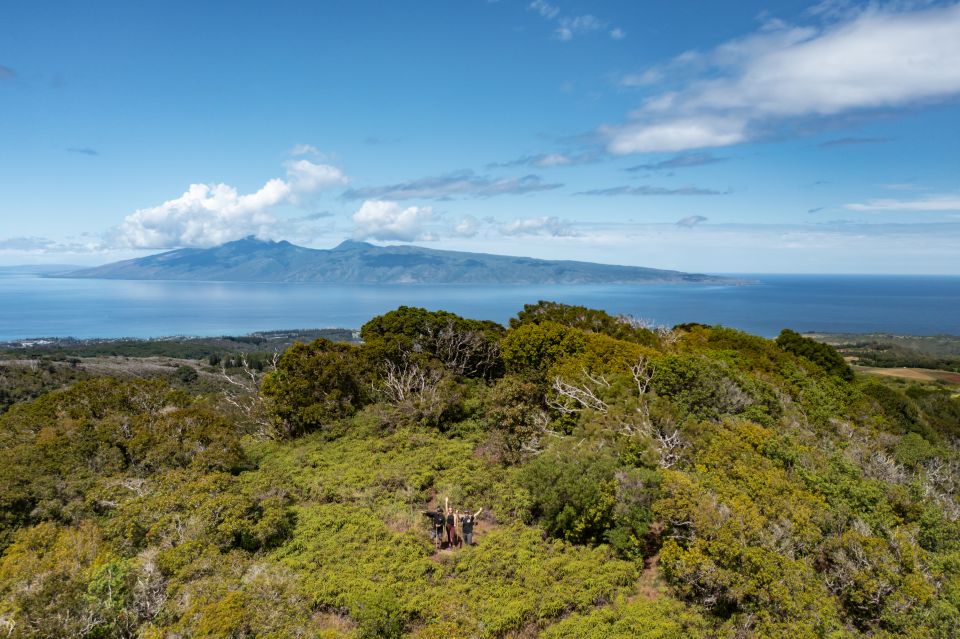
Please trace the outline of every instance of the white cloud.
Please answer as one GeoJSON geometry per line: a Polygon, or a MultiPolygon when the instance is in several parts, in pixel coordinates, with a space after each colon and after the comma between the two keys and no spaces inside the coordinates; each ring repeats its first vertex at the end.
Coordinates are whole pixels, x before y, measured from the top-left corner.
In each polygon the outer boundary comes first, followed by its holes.
{"type": "Polygon", "coordinates": [[[297,144],[286,153],[291,156],[296,157],[311,155],[322,155],[319,149],[312,145],[308,144],[297,144]]]}
{"type": "Polygon", "coordinates": [[[909,200],[895,199],[876,199],[861,203],[846,204],[844,208],[849,210],[867,212],[900,211],[936,212],[943,211],[960,211],[960,195],[937,195],[909,200]]]}
{"type": "Polygon", "coordinates": [[[559,25],[554,32],[554,36],[559,39],[565,41],[569,41],[576,35],[601,30],[605,24],[592,15],[588,14],[579,16],[561,16],[558,21],[559,25]]]}
{"type": "Polygon", "coordinates": [[[619,77],[616,81],[619,86],[626,87],[641,87],[656,84],[664,79],[665,73],[660,69],[652,68],[646,70],[641,73],[637,73],[625,74],[619,77]]]}
{"type": "MultiPolygon", "coordinates": [[[[562,41],[572,40],[574,36],[603,30],[607,26],[605,22],[590,14],[572,16],[562,14],[560,8],[543,0],[534,0],[528,5],[528,9],[537,13],[544,19],[557,25],[553,32],[553,37],[562,41]]],[[[615,40],[623,39],[627,34],[622,29],[615,27],[609,31],[610,37],[615,40]]]]}
{"type": "Polygon", "coordinates": [[[368,200],[351,216],[355,225],[354,234],[355,239],[373,239],[387,241],[409,241],[433,239],[432,235],[426,231],[425,226],[435,218],[431,208],[414,206],[403,208],[397,202],[380,200],[368,200]]]}
{"type": "Polygon", "coordinates": [[[537,12],[546,19],[554,19],[559,13],[559,8],[546,2],[543,0],[534,0],[529,6],[530,9],[537,12]]]}
{"type": "Polygon", "coordinates": [[[455,236],[467,238],[476,236],[480,228],[480,221],[472,215],[466,215],[457,222],[453,229],[453,233],[455,236]]]}
{"type": "Polygon", "coordinates": [[[572,228],[571,223],[555,217],[542,216],[530,218],[518,218],[500,228],[501,233],[508,236],[529,235],[534,235],[558,237],[573,237],[578,235],[572,228]]]}
{"type": "Polygon", "coordinates": [[[284,163],[291,188],[297,193],[309,193],[319,190],[346,184],[348,180],[344,173],[337,167],[326,164],[316,164],[306,160],[292,160],[284,163]]]}
{"type": "Polygon", "coordinates": [[[568,165],[574,161],[570,156],[558,153],[552,153],[544,155],[536,160],[534,164],[540,167],[548,167],[568,165]]]}
{"type": "Polygon", "coordinates": [[[236,188],[226,184],[193,184],[180,196],[156,206],[137,210],[108,234],[111,244],[118,247],[141,248],[208,247],[250,235],[265,236],[276,221],[269,209],[282,204],[298,203],[316,191],[346,182],[346,177],[337,167],[312,163],[306,160],[292,160],[285,163],[286,179],[276,178],[269,180],[258,191],[248,194],[240,194],[236,188]]]}
{"type": "MultiPolygon", "coordinates": [[[[960,94],[960,5],[908,11],[866,9],[846,21],[824,28],[768,26],[751,36],[726,43],[707,53],[687,52],[667,65],[671,77],[683,76],[679,69],[694,72],[694,79],[681,90],[653,95],[623,125],[603,127],[601,131],[608,137],[608,151],[617,154],[681,150],[734,144],[756,138],[770,128],[787,125],[791,119],[830,116],[853,111],[900,107],[944,99],[960,94]]],[[[654,69],[638,76],[629,76],[629,84],[637,85],[656,80],[662,70],[654,69]]]]}
{"type": "Polygon", "coordinates": [[[726,146],[742,142],[747,139],[746,122],[741,119],[723,119],[712,117],[695,118],[691,117],[641,125],[630,125],[623,127],[601,127],[601,132],[609,136],[608,151],[618,155],[653,152],[674,152],[686,150],[726,146]]]}

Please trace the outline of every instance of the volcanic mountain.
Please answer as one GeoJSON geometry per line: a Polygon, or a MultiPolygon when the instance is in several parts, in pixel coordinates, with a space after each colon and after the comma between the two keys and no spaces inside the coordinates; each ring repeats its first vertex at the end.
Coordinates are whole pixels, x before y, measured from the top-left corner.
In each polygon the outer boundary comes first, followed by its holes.
{"type": "Polygon", "coordinates": [[[610,265],[576,261],[540,259],[431,249],[408,245],[394,246],[377,246],[369,243],[348,240],[331,249],[315,249],[298,246],[286,241],[269,241],[249,237],[210,248],[184,248],[139,258],[57,274],[57,277],[139,280],[220,281],[398,284],[426,283],[435,284],[552,284],[657,283],[730,283],[726,279],[712,276],[633,266],[610,265]]]}

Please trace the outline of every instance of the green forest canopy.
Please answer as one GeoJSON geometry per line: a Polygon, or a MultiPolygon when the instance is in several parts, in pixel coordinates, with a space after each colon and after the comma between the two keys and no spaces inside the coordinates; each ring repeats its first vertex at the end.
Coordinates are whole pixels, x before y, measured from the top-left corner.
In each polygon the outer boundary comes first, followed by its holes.
{"type": "Polygon", "coordinates": [[[317,340],[288,348],[249,398],[211,391],[190,375],[171,381],[94,377],[13,405],[0,416],[0,630],[11,637],[454,637],[953,637],[960,623],[960,400],[942,385],[899,386],[856,376],[833,349],[787,330],[771,341],[726,328],[691,324],[657,332],[597,310],[543,302],[526,306],[507,328],[446,313],[402,307],[365,324],[360,345],[317,340]],[[474,548],[435,552],[422,511],[446,497],[459,508],[485,508],[474,548]]]}

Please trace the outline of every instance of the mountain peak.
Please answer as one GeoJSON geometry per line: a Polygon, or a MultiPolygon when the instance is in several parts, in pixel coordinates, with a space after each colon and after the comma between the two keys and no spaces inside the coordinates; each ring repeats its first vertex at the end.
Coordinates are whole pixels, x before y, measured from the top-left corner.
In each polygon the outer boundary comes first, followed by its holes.
{"type": "Polygon", "coordinates": [[[342,242],[331,250],[339,251],[355,249],[365,249],[374,248],[374,245],[367,242],[348,239],[342,242]]]}
{"type": "Polygon", "coordinates": [[[220,246],[249,244],[264,245],[274,244],[273,240],[261,239],[254,235],[249,235],[240,239],[225,243],[220,246]]]}

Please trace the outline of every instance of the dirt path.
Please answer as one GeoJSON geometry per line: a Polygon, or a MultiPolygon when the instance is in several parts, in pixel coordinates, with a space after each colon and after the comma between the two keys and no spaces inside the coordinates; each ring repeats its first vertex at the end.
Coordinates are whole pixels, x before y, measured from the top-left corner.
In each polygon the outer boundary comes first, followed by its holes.
{"type": "Polygon", "coordinates": [[[659,572],[659,556],[658,554],[648,558],[644,562],[644,568],[637,583],[637,592],[631,599],[643,598],[651,600],[657,599],[660,595],[661,583],[659,572]]]}

